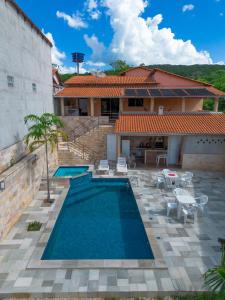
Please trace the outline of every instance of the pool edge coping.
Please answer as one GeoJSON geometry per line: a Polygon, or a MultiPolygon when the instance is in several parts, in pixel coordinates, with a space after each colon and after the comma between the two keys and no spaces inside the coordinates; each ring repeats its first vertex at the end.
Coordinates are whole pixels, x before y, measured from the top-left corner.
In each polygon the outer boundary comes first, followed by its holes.
{"type": "Polygon", "coordinates": [[[62,193],[56,203],[53,204],[54,206],[51,212],[54,215],[50,222],[46,222],[37,243],[38,243],[42,246],[36,246],[32,253],[27,265],[25,269],[70,269],[68,268],[77,269],[112,269],[116,268],[133,269],[168,269],[168,268],[164,260],[158,245],[157,239],[155,238],[152,227],[145,221],[147,214],[144,207],[139,199],[139,194],[134,191],[132,184],[128,176],[106,176],[100,175],[95,176],[93,172],[92,174],[93,178],[112,179],[121,178],[126,178],[129,180],[131,189],[135,199],[144,229],[154,256],[154,259],[103,259],[94,260],[96,259],[68,260],[41,260],[41,258],[47,245],[48,241],[53,230],[62,207],[70,187],[69,182],[71,178],[65,177],[53,177],[54,182],[58,180],[67,182],[67,187],[62,189],[62,193]]]}

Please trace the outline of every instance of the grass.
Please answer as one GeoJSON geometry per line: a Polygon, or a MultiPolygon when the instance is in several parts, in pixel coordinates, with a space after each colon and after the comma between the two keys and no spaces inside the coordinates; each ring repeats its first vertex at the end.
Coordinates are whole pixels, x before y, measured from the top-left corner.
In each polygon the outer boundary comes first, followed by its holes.
{"type": "Polygon", "coordinates": [[[43,224],[37,221],[33,221],[35,222],[31,222],[28,224],[27,231],[39,231],[42,225],[43,224]]]}

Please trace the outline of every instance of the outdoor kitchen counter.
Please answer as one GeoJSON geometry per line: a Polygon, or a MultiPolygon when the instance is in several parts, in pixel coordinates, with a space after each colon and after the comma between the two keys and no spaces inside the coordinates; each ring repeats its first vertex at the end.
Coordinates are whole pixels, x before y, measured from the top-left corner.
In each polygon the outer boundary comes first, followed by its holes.
{"type": "Polygon", "coordinates": [[[146,149],[145,152],[145,157],[144,155],[145,161],[144,159],[146,165],[147,164],[156,164],[156,159],[157,155],[163,154],[167,153],[167,150],[163,149],[146,149]]]}

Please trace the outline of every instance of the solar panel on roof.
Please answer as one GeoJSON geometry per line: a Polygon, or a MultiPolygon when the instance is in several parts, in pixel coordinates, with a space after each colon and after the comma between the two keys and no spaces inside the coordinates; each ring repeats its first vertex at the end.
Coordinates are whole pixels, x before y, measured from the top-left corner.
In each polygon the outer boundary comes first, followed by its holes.
{"type": "Polygon", "coordinates": [[[137,96],[145,97],[146,95],[148,97],[149,96],[148,91],[147,89],[136,89],[137,96]]]}
{"type": "Polygon", "coordinates": [[[158,97],[159,96],[160,98],[161,94],[159,89],[148,89],[149,94],[153,97],[158,97]]]}
{"type": "Polygon", "coordinates": [[[160,89],[160,91],[162,95],[163,96],[170,97],[171,96],[175,96],[175,92],[174,94],[173,90],[169,89],[160,89]]]}
{"type": "Polygon", "coordinates": [[[187,92],[186,94],[185,91],[182,89],[173,89],[174,94],[177,96],[187,96],[187,92]]]}
{"type": "Polygon", "coordinates": [[[136,90],[134,89],[125,89],[125,96],[132,97],[132,96],[136,96],[136,90]]]}
{"type": "Polygon", "coordinates": [[[189,95],[194,96],[215,96],[214,94],[206,89],[185,89],[185,90],[189,95]]]}

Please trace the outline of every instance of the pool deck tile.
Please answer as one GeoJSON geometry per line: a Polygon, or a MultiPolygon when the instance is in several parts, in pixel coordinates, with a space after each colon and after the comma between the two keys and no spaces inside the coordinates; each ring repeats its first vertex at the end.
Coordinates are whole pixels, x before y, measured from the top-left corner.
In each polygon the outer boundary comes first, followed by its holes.
{"type": "MultiPolygon", "coordinates": [[[[217,241],[218,237],[224,237],[225,220],[224,216],[225,208],[225,203],[224,199],[225,189],[224,181],[225,173],[209,172],[194,172],[193,184],[189,189],[190,193],[195,194],[201,192],[209,196],[208,211],[206,215],[198,218],[197,222],[184,225],[181,221],[177,221],[174,216],[166,217],[166,201],[174,196],[171,192],[155,188],[151,178],[157,174],[157,170],[129,170],[128,174],[146,230],[156,257],[151,267],[143,260],[136,263],[129,261],[111,261],[105,260],[102,268],[102,261],[97,262],[89,261],[78,261],[71,266],[71,261],[63,262],[52,261],[48,263],[53,267],[48,267],[39,259],[47,242],[62,202],[68,190],[68,180],[56,179],[52,180],[51,193],[55,199],[54,203],[50,206],[43,205],[43,200],[46,194],[46,184],[43,179],[40,190],[35,199],[22,215],[11,231],[6,239],[0,242],[0,296],[9,297],[18,293],[29,294],[36,296],[58,295],[62,296],[69,292],[71,296],[113,297],[120,296],[145,296],[164,295],[169,293],[191,291],[199,291],[204,290],[202,278],[202,274],[209,268],[218,263],[220,256],[219,246],[217,241]],[[37,219],[43,223],[40,232],[27,232],[26,229],[29,222],[37,219]],[[132,180],[135,176],[139,180],[132,180]]],[[[183,173],[179,169],[177,173],[183,173]]]]}

